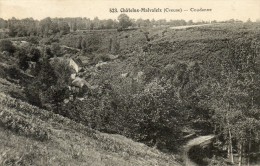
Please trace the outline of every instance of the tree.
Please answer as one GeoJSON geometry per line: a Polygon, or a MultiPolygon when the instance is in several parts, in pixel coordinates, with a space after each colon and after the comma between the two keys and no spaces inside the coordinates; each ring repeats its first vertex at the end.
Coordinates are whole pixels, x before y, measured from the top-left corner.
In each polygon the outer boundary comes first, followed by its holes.
{"type": "Polygon", "coordinates": [[[179,124],[182,120],[182,119],[179,113],[178,102],[177,100],[172,98],[171,90],[165,91],[162,89],[155,92],[148,93],[146,92],[135,97],[131,109],[129,117],[130,123],[131,125],[136,124],[135,129],[131,132],[133,132],[135,138],[139,141],[145,142],[146,143],[157,148],[161,148],[174,149],[176,145],[174,141],[181,138],[180,135],[180,128],[179,124]]]}
{"type": "Polygon", "coordinates": [[[239,165],[242,165],[242,161],[245,151],[249,155],[252,151],[252,143],[257,145],[260,130],[259,129],[259,106],[255,98],[260,89],[259,84],[259,70],[256,63],[257,52],[252,50],[254,50],[254,44],[246,40],[241,41],[241,45],[237,43],[228,42],[227,45],[229,49],[229,53],[220,59],[220,75],[209,79],[208,88],[212,89],[211,94],[207,103],[210,103],[211,109],[215,110],[212,120],[216,126],[216,132],[224,137],[224,140],[228,146],[227,151],[227,155],[231,162],[234,163],[233,152],[235,148],[238,152],[239,160],[239,165]]]}
{"type": "Polygon", "coordinates": [[[59,30],[62,36],[63,35],[68,34],[70,32],[70,28],[68,24],[69,23],[62,21],[64,22],[59,23],[59,30]]]}
{"type": "Polygon", "coordinates": [[[59,44],[60,43],[52,43],[51,46],[51,51],[53,56],[60,56],[61,54],[61,48],[59,44]]]}
{"type": "Polygon", "coordinates": [[[91,23],[90,26],[90,30],[93,30],[94,28],[94,23],[91,23]]]}
{"type": "Polygon", "coordinates": [[[77,48],[80,49],[82,49],[82,39],[83,41],[82,36],[80,36],[78,40],[77,48]]]}
{"type": "Polygon", "coordinates": [[[86,48],[86,43],[85,39],[82,39],[81,44],[81,49],[84,51],[86,48]]]}
{"type": "Polygon", "coordinates": [[[47,58],[48,59],[53,57],[54,56],[52,52],[50,47],[46,46],[48,47],[45,47],[44,52],[44,58],[47,58]]]}
{"type": "Polygon", "coordinates": [[[41,56],[41,53],[39,49],[32,47],[34,48],[31,48],[29,55],[30,56],[30,60],[34,62],[38,62],[41,56]]]}
{"type": "Polygon", "coordinates": [[[75,21],[72,25],[72,30],[75,32],[77,29],[77,23],[75,21]]]}
{"type": "Polygon", "coordinates": [[[14,25],[10,25],[9,28],[9,33],[8,31],[9,36],[14,37],[17,35],[17,30],[15,26],[14,25]]]}
{"type": "Polygon", "coordinates": [[[51,64],[48,59],[44,58],[43,61],[39,62],[40,64],[40,68],[39,72],[35,74],[36,76],[32,82],[28,85],[25,91],[27,96],[30,103],[49,110],[52,111],[59,112],[56,110],[58,110],[62,103],[64,99],[69,97],[69,92],[68,85],[70,81],[70,76],[71,72],[70,67],[65,63],[67,62],[62,62],[57,59],[54,59],[51,64]]]}
{"type": "Polygon", "coordinates": [[[246,23],[252,23],[251,19],[249,17],[248,20],[247,19],[246,23]]]}
{"type": "Polygon", "coordinates": [[[59,32],[59,28],[58,23],[54,22],[53,21],[50,25],[49,34],[51,35],[55,34],[59,32]]]}
{"type": "Polygon", "coordinates": [[[2,18],[0,18],[0,28],[3,29],[7,28],[7,21],[2,18]]]}
{"type": "Polygon", "coordinates": [[[37,80],[42,83],[42,88],[40,89],[46,90],[48,88],[52,85],[54,85],[57,81],[57,77],[55,73],[53,68],[49,62],[49,60],[45,58],[41,64],[41,69],[39,73],[38,72],[37,80]]]}
{"type": "Polygon", "coordinates": [[[29,59],[25,53],[24,52],[20,52],[22,53],[19,53],[18,58],[18,64],[20,69],[24,70],[28,69],[29,65],[28,63],[29,59]]]}
{"type": "Polygon", "coordinates": [[[114,23],[112,19],[107,19],[109,20],[105,20],[105,26],[104,24],[105,28],[109,29],[113,28],[114,23]]]}
{"type": "Polygon", "coordinates": [[[137,26],[140,27],[142,26],[143,20],[144,19],[139,18],[141,19],[137,19],[136,22],[137,26]]]}
{"type": "Polygon", "coordinates": [[[119,26],[124,29],[132,25],[132,22],[130,20],[129,16],[128,16],[125,14],[121,14],[118,16],[119,26]]]}
{"type": "Polygon", "coordinates": [[[194,25],[193,20],[190,20],[186,23],[189,25],[193,25],[193,23],[194,25]]]}
{"type": "Polygon", "coordinates": [[[34,105],[41,107],[45,107],[43,106],[48,102],[47,98],[50,96],[46,95],[45,96],[47,90],[52,89],[51,86],[52,86],[57,82],[57,78],[54,71],[53,70],[52,66],[50,64],[48,59],[44,59],[40,64],[40,68],[38,73],[36,73],[36,76],[32,82],[26,87],[25,92],[27,96],[29,102],[34,105]]]}
{"type": "Polygon", "coordinates": [[[39,26],[40,34],[43,36],[48,36],[49,34],[49,33],[51,26],[52,22],[50,17],[48,17],[44,19],[39,22],[39,26]]]}
{"type": "Polygon", "coordinates": [[[119,126],[123,126],[124,130],[124,135],[132,138],[138,141],[143,142],[147,144],[156,148],[167,149],[172,149],[176,148],[176,143],[175,145],[174,140],[181,138],[180,133],[180,127],[179,123],[182,122],[182,118],[180,115],[181,111],[179,111],[179,104],[174,95],[174,91],[170,85],[161,85],[163,84],[159,79],[155,79],[149,84],[145,86],[141,81],[137,82],[130,78],[125,78],[120,87],[116,82],[111,83],[112,85],[112,90],[113,94],[112,98],[116,106],[115,105],[116,110],[113,112],[117,112],[123,120],[122,119],[118,119],[119,126]]]}
{"type": "Polygon", "coordinates": [[[93,21],[92,20],[94,27],[94,29],[100,29],[100,21],[98,17],[95,17],[93,21]]]}
{"type": "Polygon", "coordinates": [[[150,26],[151,23],[149,19],[147,19],[143,21],[143,26],[146,27],[150,26]]]}
{"type": "Polygon", "coordinates": [[[69,84],[71,80],[70,81],[70,76],[72,72],[70,66],[69,67],[65,60],[64,61],[57,59],[59,58],[54,58],[54,59],[51,65],[52,65],[54,71],[57,78],[57,80],[56,85],[63,86],[65,86],[69,84]]]}

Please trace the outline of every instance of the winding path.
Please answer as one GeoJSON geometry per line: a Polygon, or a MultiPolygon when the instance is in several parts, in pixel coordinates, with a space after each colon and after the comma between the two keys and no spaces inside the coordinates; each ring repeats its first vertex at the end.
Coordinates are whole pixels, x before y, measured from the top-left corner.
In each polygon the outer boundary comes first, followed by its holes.
{"type": "Polygon", "coordinates": [[[197,146],[200,145],[202,146],[207,144],[210,143],[215,136],[213,135],[208,135],[206,136],[200,136],[189,141],[184,147],[184,152],[183,157],[185,166],[199,166],[196,163],[191,160],[188,154],[190,153],[188,153],[193,146],[197,146]]]}

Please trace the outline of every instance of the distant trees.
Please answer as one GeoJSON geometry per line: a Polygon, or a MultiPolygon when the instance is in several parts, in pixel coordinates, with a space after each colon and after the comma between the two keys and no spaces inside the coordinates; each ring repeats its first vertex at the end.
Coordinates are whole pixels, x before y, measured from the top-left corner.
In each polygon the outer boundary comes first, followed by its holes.
{"type": "Polygon", "coordinates": [[[32,18],[28,18],[19,20],[13,17],[12,19],[7,20],[7,22],[9,30],[9,36],[14,37],[16,36],[21,37],[25,36],[36,35],[37,33],[37,25],[36,27],[37,21],[33,20],[32,18]]]}
{"type": "MultiPolygon", "coordinates": [[[[57,34],[55,33],[59,32],[59,28],[57,23],[56,22],[52,22],[51,18],[49,17],[48,17],[44,19],[39,22],[40,31],[39,32],[42,36],[47,37],[53,34],[57,34]]],[[[63,26],[60,28],[64,28],[63,26]]]]}
{"type": "Polygon", "coordinates": [[[72,25],[72,30],[75,32],[77,29],[77,25],[75,21],[72,25]]]}
{"type": "Polygon", "coordinates": [[[40,21],[39,24],[39,33],[43,35],[44,36],[48,36],[49,35],[49,31],[52,23],[51,19],[49,18],[50,17],[46,18],[40,21]]]}
{"type": "Polygon", "coordinates": [[[12,37],[37,36],[36,35],[43,37],[48,37],[52,35],[65,35],[72,31],[74,32],[78,30],[84,30],[89,29],[87,30],[104,29],[124,29],[130,26],[137,27],[142,27],[165,26],[179,26],[197,24],[204,23],[208,22],[199,22],[195,23],[191,20],[187,22],[184,20],[172,20],[168,21],[165,19],[154,20],[146,19],[131,19],[128,15],[124,14],[120,14],[116,20],[108,19],[102,20],[96,17],[92,20],[88,18],[82,18],[78,17],[74,18],[52,18],[48,17],[43,19],[39,21],[32,18],[27,18],[19,20],[13,17],[13,18],[6,20],[0,18],[0,28],[8,28],[9,30],[8,34],[12,37]]]}
{"type": "Polygon", "coordinates": [[[46,18],[40,21],[35,20],[31,18],[28,18],[19,20],[15,18],[14,18],[7,20],[7,22],[9,30],[9,36],[13,37],[18,36],[18,37],[29,36],[34,36],[36,35],[45,36],[45,37],[59,33],[62,35],[68,34],[70,32],[70,28],[68,22],[62,21],[55,21],[49,17],[46,18]]]}
{"type": "Polygon", "coordinates": [[[135,22],[138,27],[147,27],[151,26],[151,23],[149,19],[144,20],[142,19],[137,19],[136,22],[135,22]]]}
{"type": "Polygon", "coordinates": [[[114,24],[115,24],[113,20],[111,19],[107,19],[109,20],[105,20],[104,23],[104,28],[106,29],[110,29],[114,28],[114,24]]]}
{"type": "Polygon", "coordinates": [[[0,18],[0,29],[8,28],[8,26],[7,21],[2,18],[0,18]]]}
{"type": "Polygon", "coordinates": [[[59,30],[61,35],[65,35],[69,33],[70,32],[70,28],[67,22],[64,21],[58,24],[59,30]]]}
{"type": "Polygon", "coordinates": [[[119,28],[123,28],[124,29],[132,25],[132,22],[130,20],[129,16],[128,16],[125,14],[120,14],[118,17],[119,24],[119,28]]]}

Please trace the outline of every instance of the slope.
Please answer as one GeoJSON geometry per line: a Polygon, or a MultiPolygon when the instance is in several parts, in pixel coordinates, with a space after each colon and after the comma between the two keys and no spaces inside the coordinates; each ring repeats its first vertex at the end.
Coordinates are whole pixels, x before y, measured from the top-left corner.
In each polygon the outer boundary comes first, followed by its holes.
{"type": "MultiPolygon", "coordinates": [[[[22,91],[22,87],[9,78],[2,77],[0,83],[0,165],[85,165],[121,165],[180,165],[172,155],[164,154],[143,144],[135,142],[122,136],[106,134],[91,129],[62,116],[55,114],[31,105],[19,99],[14,98],[12,92],[18,92],[22,91]]],[[[2,64],[0,69],[4,69],[4,65],[2,64]]]]}

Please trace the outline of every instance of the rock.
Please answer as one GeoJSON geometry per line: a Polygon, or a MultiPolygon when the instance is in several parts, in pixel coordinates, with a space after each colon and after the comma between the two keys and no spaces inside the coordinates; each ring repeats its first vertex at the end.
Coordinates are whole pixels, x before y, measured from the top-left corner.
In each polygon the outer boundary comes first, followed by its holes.
{"type": "Polygon", "coordinates": [[[128,77],[129,73],[123,73],[122,72],[121,77],[125,78],[128,77]]]}
{"type": "Polygon", "coordinates": [[[134,80],[139,81],[141,80],[144,74],[144,72],[140,71],[136,74],[138,75],[134,78],[134,80]]]}
{"type": "Polygon", "coordinates": [[[118,55],[108,54],[110,55],[108,55],[111,60],[114,60],[118,58],[118,55]]]}
{"type": "Polygon", "coordinates": [[[75,85],[73,86],[82,88],[86,83],[86,81],[84,79],[77,77],[72,81],[72,85],[75,85]]]}
{"type": "Polygon", "coordinates": [[[78,100],[83,101],[85,99],[83,98],[77,98],[78,100]]]}
{"type": "Polygon", "coordinates": [[[71,100],[68,99],[64,99],[64,103],[66,104],[71,100]]]}
{"type": "Polygon", "coordinates": [[[107,64],[107,62],[98,62],[100,63],[96,64],[96,67],[100,67],[107,64]]]}
{"type": "Polygon", "coordinates": [[[76,74],[74,73],[73,75],[72,73],[70,77],[72,77],[70,78],[74,80],[76,78],[76,74]]]}

